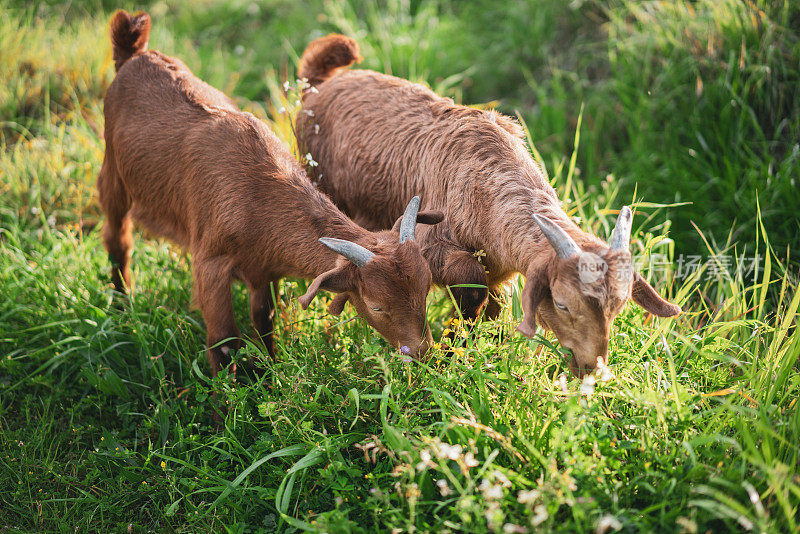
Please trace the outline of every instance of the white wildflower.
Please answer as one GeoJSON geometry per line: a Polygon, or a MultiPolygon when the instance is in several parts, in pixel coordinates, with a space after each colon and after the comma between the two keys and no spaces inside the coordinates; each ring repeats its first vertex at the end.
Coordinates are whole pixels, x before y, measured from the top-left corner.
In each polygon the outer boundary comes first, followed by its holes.
{"type": "Polygon", "coordinates": [[[436,483],[441,495],[444,497],[446,497],[451,494],[451,490],[446,480],[444,479],[439,479],[436,483]]]}
{"type": "Polygon", "coordinates": [[[434,451],[438,457],[442,457],[446,458],[449,452],[450,445],[445,443],[434,443],[434,451]]]}
{"type": "Polygon", "coordinates": [[[462,445],[452,445],[449,449],[447,456],[450,460],[457,460],[461,457],[462,453],[462,445]]]}
{"type": "Polygon", "coordinates": [[[423,449],[420,453],[420,462],[416,466],[417,471],[422,471],[428,468],[436,467],[432,460],[431,452],[427,449],[423,449]]]}
{"type": "Polygon", "coordinates": [[[279,108],[278,112],[281,114],[287,113],[286,112],[285,106],[284,108],[283,106],[279,108]]]}
{"type": "Polygon", "coordinates": [[[449,458],[452,460],[458,460],[462,455],[463,450],[461,445],[455,445],[455,446],[451,448],[450,454],[449,458]]]}
{"type": "Polygon", "coordinates": [[[499,471],[495,470],[492,474],[496,481],[500,483],[504,487],[510,487],[511,483],[507,476],[503,473],[499,471]]]}
{"type": "Polygon", "coordinates": [[[318,166],[318,163],[315,161],[310,153],[307,153],[305,157],[306,161],[309,166],[314,167],[318,166]]]}
{"type": "Polygon", "coordinates": [[[596,528],[596,534],[604,534],[608,532],[618,530],[622,528],[622,524],[614,516],[608,515],[604,515],[598,522],[596,528]]]}
{"type": "Polygon", "coordinates": [[[319,92],[316,87],[312,86],[309,90],[309,92],[314,93],[319,93],[319,92]]]}
{"type": "Polygon", "coordinates": [[[320,127],[319,124],[314,124],[314,133],[315,135],[319,134],[320,127]]]}
{"type": "Polygon", "coordinates": [[[590,395],[594,393],[596,381],[595,377],[592,375],[585,376],[579,389],[580,393],[583,395],[590,395]]]}
{"type": "Polygon", "coordinates": [[[452,445],[445,443],[439,443],[435,445],[435,451],[438,456],[445,459],[453,460],[457,460],[461,457],[462,449],[461,445],[452,445]]]}
{"type": "Polygon", "coordinates": [[[237,55],[241,55],[244,53],[245,49],[243,45],[237,45],[234,49],[234,54],[237,55]]]}
{"type": "Polygon", "coordinates": [[[534,516],[530,520],[531,525],[535,527],[547,520],[549,516],[546,509],[543,505],[539,505],[534,508],[534,516]]]}
{"type": "Polygon", "coordinates": [[[539,490],[534,489],[528,490],[520,491],[517,496],[517,501],[522,504],[533,504],[538,498],[541,494],[539,490]]]}
{"type": "Polygon", "coordinates": [[[561,389],[564,394],[568,394],[566,375],[567,374],[563,373],[559,376],[559,384],[561,389]]]}
{"type": "Polygon", "coordinates": [[[303,110],[303,113],[310,117],[314,117],[314,111],[311,109],[305,109],[307,110],[303,110]]]}
{"type": "Polygon", "coordinates": [[[510,523],[506,523],[503,527],[503,532],[507,534],[518,534],[516,533],[523,534],[528,531],[524,527],[514,524],[510,523]]]}
{"type": "Polygon", "coordinates": [[[290,84],[288,80],[286,81],[285,81],[283,85],[284,91],[288,92],[289,88],[290,88],[290,84]]]}
{"type": "Polygon", "coordinates": [[[602,369],[598,378],[598,382],[605,382],[613,380],[616,377],[612,370],[606,366],[602,368],[602,369]]]}
{"type": "Polygon", "coordinates": [[[490,501],[500,499],[503,497],[503,491],[502,486],[492,484],[488,479],[484,478],[479,485],[479,489],[480,489],[486,499],[490,501]]]}
{"type": "Polygon", "coordinates": [[[500,499],[503,497],[503,492],[502,487],[497,485],[492,485],[488,490],[484,492],[484,496],[489,500],[500,499]]]}
{"type": "Polygon", "coordinates": [[[479,465],[479,463],[475,458],[472,452],[469,452],[465,454],[464,458],[464,462],[466,466],[470,468],[475,467],[479,465]]]}

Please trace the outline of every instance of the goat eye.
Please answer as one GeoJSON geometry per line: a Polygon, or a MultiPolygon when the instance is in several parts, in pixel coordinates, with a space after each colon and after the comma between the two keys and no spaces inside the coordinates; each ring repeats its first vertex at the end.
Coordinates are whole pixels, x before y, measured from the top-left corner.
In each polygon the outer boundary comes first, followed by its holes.
{"type": "Polygon", "coordinates": [[[557,301],[553,300],[554,303],[557,308],[565,311],[567,310],[567,306],[557,301]]]}
{"type": "Polygon", "coordinates": [[[379,312],[383,311],[382,308],[378,307],[372,307],[371,309],[374,311],[379,312]]]}

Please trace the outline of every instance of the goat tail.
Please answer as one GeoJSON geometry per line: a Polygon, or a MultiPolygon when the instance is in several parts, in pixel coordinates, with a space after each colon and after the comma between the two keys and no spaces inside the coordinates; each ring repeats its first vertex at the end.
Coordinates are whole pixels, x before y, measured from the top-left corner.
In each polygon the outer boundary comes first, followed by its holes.
{"type": "Polygon", "coordinates": [[[144,52],[147,48],[151,25],[150,16],[143,11],[132,15],[123,10],[119,10],[113,15],[110,26],[110,36],[113,48],[113,57],[115,64],[115,69],[117,73],[124,63],[134,55],[144,52]]]}
{"type": "Polygon", "coordinates": [[[301,56],[297,77],[306,79],[313,86],[320,84],[333,76],[337,71],[363,59],[360,54],[358,45],[354,39],[338,34],[328,34],[330,35],[312,41],[307,47],[301,56]]]}

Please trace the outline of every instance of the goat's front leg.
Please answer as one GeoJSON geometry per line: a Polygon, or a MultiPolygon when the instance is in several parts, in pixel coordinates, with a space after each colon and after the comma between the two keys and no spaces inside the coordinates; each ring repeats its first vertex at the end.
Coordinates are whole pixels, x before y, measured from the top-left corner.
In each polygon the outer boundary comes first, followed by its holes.
{"type": "MultiPolygon", "coordinates": [[[[209,259],[195,259],[194,266],[194,296],[195,302],[202,312],[207,331],[207,356],[211,369],[212,375],[216,376],[221,368],[226,367],[231,364],[232,352],[240,347],[240,333],[236,326],[233,313],[231,293],[232,275],[232,261],[226,257],[222,256],[209,259]]],[[[231,368],[231,373],[235,375],[236,369],[235,363],[231,368]]]]}
{"type": "Polygon", "coordinates": [[[274,287],[277,295],[277,282],[272,282],[260,287],[251,289],[250,294],[250,311],[251,319],[256,330],[266,348],[271,359],[275,360],[275,351],[273,335],[274,329],[274,319],[275,309],[272,291],[272,287],[274,287]]]}

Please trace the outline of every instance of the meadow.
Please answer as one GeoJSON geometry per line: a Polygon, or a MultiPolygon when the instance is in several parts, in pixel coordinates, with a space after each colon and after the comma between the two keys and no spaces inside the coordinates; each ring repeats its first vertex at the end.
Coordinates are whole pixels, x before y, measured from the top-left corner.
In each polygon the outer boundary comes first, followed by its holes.
{"type": "MultiPolygon", "coordinates": [[[[290,0],[117,3],[103,1],[0,2],[0,532],[518,532],[711,531],[800,532],[800,342],[798,306],[800,123],[800,6],[793,2],[694,1],[686,2],[573,1],[290,0]],[[209,374],[202,317],[191,306],[191,258],[167,242],[136,232],[133,262],[136,288],[128,302],[114,295],[100,230],[103,221],[94,190],[104,151],[102,97],[114,75],[106,24],[117,7],[147,9],[153,20],[150,47],[181,58],[193,71],[270,125],[292,147],[291,99],[281,94],[307,41],[335,30],[352,36],[361,43],[364,66],[420,81],[462,103],[496,108],[525,122],[531,150],[544,165],[566,208],[584,227],[607,239],[622,203],[636,206],[632,247],[642,273],[685,312],[674,319],[654,319],[631,302],[616,320],[609,351],[613,380],[593,382],[571,378],[556,339],[542,332],[530,341],[513,332],[521,316],[518,279],[509,285],[501,319],[464,328],[443,289],[430,293],[428,314],[435,340],[455,332],[455,346],[437,346],[426,362],[407,361],[347,309],[341,317],[328,316],[324,297],[303,312],[296,300],[308,283],[285,279],[278,297],[278,362],[266,361],[263,379],[209,374]],[[223,426],[214,424],[211,405],[227,410],[223,426]],[[703,258],[694,270],[682,263],[689,254],[703,258]]],[[[262,348],[251,338],[245,290],[234,289],[235,311],[247,343],[241,356],[262,359],[262,348]]]]}

